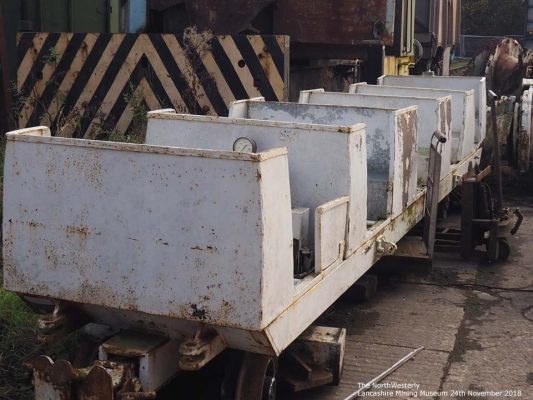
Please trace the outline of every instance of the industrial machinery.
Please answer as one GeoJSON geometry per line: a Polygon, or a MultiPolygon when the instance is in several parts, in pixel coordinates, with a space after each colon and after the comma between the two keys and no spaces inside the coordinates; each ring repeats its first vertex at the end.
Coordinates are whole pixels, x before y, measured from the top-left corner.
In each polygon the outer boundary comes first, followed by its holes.
{"type": "Polygon", "coordinates": [[[448,75],[451,57],[460,32],[460,0],[382,0],[376,1],[352,0],[239,0],[223,6],[216,0],[193,1],[189,0],[157,1],[150,2],[152,27],[158,32],[179,32],[190,26],[196,26],[199,31],[208,30],[216,34],[256,33],[287,35],[291,36],[291,98],[297,99],[299,90],[312,88],[318,82],[328,90],[342,90],[348,81],[363,81],[374,83],[381,74],[402,75],[419,74],[430,69],[439,75],[448,75]],[[199,11],[211,9],[209,14],[199,11]]]}
{"type": "MultiPolygon", "coordinates": [[[[211,371],[223,364],[201,396],[212,399],[274,399],[279,381],[296,391],[339,382],[342,372],[345,330],[312,326],[313,322],[383,256],[406,254],[406,236],[425,218],[424,254],[432,256],[437,205],[459,186],[479,161],[485,129],[486,98],[484,78],[402,77],[383,76],[379,86],[355,84],[348,93],[302,91],[299,103],[266,102],[261,98],[233,102],[229,117],[185,115],[169,109],[149,112],[146,143],[134,144],[51,137],[48,129],[40,126],[7,134],[4,187],[4,285],[42,313],[39,338],[49,343],[80,328],[94,339],[96,353],[76,363],[42,356],[28,363],[33,369],[36,399],[154,399],[170,380],[186,371],[211,371]]],[[[491,228],[478,224],[481,235],[490,235],[491,228]]]]}

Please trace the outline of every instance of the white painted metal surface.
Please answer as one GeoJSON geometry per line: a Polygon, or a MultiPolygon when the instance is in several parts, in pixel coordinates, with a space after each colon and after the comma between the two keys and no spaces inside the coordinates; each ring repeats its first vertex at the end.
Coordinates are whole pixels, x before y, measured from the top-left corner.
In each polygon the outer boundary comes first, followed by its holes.
{"type": "Polygon", "coordinates": [[[106,361],[124,360],[125,359],[135,363],[138,367],[138,376],[143,390],[147,392],[156,391],[162,388],[166,383],[180,372],[177,360],[177,355],[179,351],[180,342],[175,340],[171,340],[146,334],[130,334],[127,332],[112,338],[99,346],[98,359],[106,361]],[[122,342],[119,338],[125,338],[122,342]]]}
{"type": "Polygon", "coordinates": [[[438,89],[444,89],[465,91],[474,90],[476,115],[476,124],[475,143],[479,146],[486,136],[487,124],[487,96],[486,77],[443,76],[384,76],[379,78],[378,84],[390,86],[415,87],[420,87],[438,89]]]}
{"type": "MultiPolygon", "coordinates": [[[[358,123],[366,123],[368,183],[368,219],[373,220],[384,219],[391,215],[398,215],[412,202],[417,192],[416,146],[418,123],[418,115],[416,106],[399,110],[388,108],[371,108],[268,102],[255,99],[234,102],[230,106],[230,116],[259,120],[301,122],[314,124],[335,125],[348,125],[358,123]]],[[[316,149],[317,159],[324,157],[322,149],[316,149]]]]}
{"type": "Polygon", "coordinates": [[[293,239],[298,240],[301,247],[311,248],[309,240],[309,208],[292,208],[292,219],[293,239]]]}
{"type": "Polygon", "coordinates": [[[412,96],[408,97],[384,95],[372,95],[353,93],[324,92],[321,88],[316,90],[302,91],[300,95],[300,103],[315,104],[323,104],[347,106],[379,108],[388,107],[399,109],[412,106],[417,106],[419,119],[417,156],[418,182],[419,186],[424,186],[427,181],[429,162],[429,155],[432,137],[435,131],[439,130],[448,138],[448,142],[442,146],[442,158],[441,177],[445,176],[450,172],[451,158],[451,121],[452,117],[451,110],[451,96],[439,98],[418,97],[412,96]]]}
{"type": "Polygon", "coordinates": [[[367,233],[366,226],[366,157],[365,126],[361,124],[343,124],[339,123],[334,126],[326,126],[289,122],[263,121],[229,118],[185,115],[153,112],[149,114],[146,143],[157,145],[210,149],[231,149],[234,141],[240,137],[247,137],[255,141],[260,150],[281,146],[288,148],[289,170],[292,204],[293,208],[310,208],[310,229],[309,236],[312,244],[314,235],[314,217],[316,208],[339,197],[348,195],[350,199],[349,216],[346,243],[346,254],[351,254],[360,244],[367,233]]]}
{"type": "Polygon", "coordinates": [[[451,157],[452,163],[457,163],[466,157],[477,147],[475,144],[475,112],[474,91],[461,91],[455,90],[433,89],[406,87],[389,86],[379,85],[355,84],[350,86],[350,93],[398,96],[403,96],[440,98],[450,96],[452,97],[452,153],[451,157]]]}
{"type": "MultiPolygon", "coordinates": [[[[378,237],[383,236],[385,240],[391,243],[396,243],[410,231],[423,217],[425,192],[421,192],[413,203],[400,215],[379,223],[371,229],[368,239],[360,249],[351,257],[339,265],[328,269],[323,273],[317,276],[308,277],[300,286],[294,303],[269,325],[266,332],[272,344],[275,349],[284,349],[286,343],[295,339],[323,313],[333,303],[332,299],[337,299],[361,277],[380,257],[376,249],[378,237]]],[[[467,170],[469,164],[481,156],[481,149],[472,152],[469,156],[453,167],[452,173],[447,176],[441,185],[446,191],[442,195],[450,193],[458,184],[457,176],[462,176],[467,170]]]]}
{"type": "MultiPolygon", "coordinates": [[[[262,288],[253,294],[259,299],[271,295],[273,290],[278,297],[285,298],[288,291],[290,299],[265,328],[258,330],[217,325],[220,321],[209,319],[191,320],[178,314],[145,313],[133,303],[124,309],[109,308],[87,290],[90,284],[102,284],[102,288],[120,286],[130,289],[130,276],[119,276],[123,230],[129,224],[147,221],[142,227],[159,238],[170,230],[169,239],[182,234],[165,205],[174,197],[190,196],[181,190],[182,186],[194,193],[192,185],[173,185],[178,179],[161,180],[164,172],[182,170],[184,160],[203,158],[196,171],[187,160],[187,171],[194,175],[212,176],[219,169],[215,164],[228,161],[228,167],[240,161],[251,185],[261,185],[248,171],[248,164],[259,166],[265,163],[283,161],[284,153],[275,151],[257,155],[151,146],[115,144],[71,139],[8,135],[6,170],[4,244],[5,276],[8,289],[42,293],[43,287],[51,292],[45,296],[61,299],[80,288],[81,309],[97,320],[122,329],[133,327],[142,331],[154,329],[175,339],[194,334],[202,322],[212,326],[227,342],[229,347],[266,354],[278,355],[294,341],[315,320],[380,258],[375,242],[379,236],[394,244],[423,217],[424,193],[420,192],[413,203],[399,215],[374,225],[366,239],[347,260],[294,283],[290,262],[284,262],[274,276],[263,269],[262,288]],[[67,235],[71,237],[64,249],[83,247],[75,259],[71,251],[52,254],[49,250],[57,239],[42,232],[44,223],[55,222],[46,226],[58,234],[59,244],[67,235]],[[108,275],[107,281],[89,281],[91,271],[84,271],[87,285],[81,287],[68,286],[79,266],[108,275]],[[112,229],[115,236],[96,242],[105,229],[112,229]],[[122,208],[110,210],[114,203],[104,203],[105,196],[111,196],[122,208]],[[75,191],[64,189],[71,185],[73,175],[80,179],[75,191]],[[146,198],[152,212],[147,217],[142,206],[146,198]],[[57,273],[51,269],[51,264],[62,270],[57,273]],[[32,275],[33,280],[29,283],[25,273],[32,275]],[[87,229],[76,229],[82,222],[87,229]],[[95,244],[102,248],[103,252],[96,251],[95,244]],[[51,256],[48,261],[40,253],[51,256]],[[16,248],[20,257],[14,258],[16,248]],[[72,157],[77,148],[80,154],[72,157]],[[89,253],[95,256],[88,261],[89,253]]],[[[157,262],[165,251],[151,243],[153,236],[141,238],[149,241],[144,248],[127,248],[137,256],[141,255],[138,268],[131,272],[155,280],[152,287],[143,289],[141,293],[127,295],[127,300],[155,301],[175,292],[182,282],[194,288],[196,282],[187,278],[189,271],[179,271],[180,279],[167,282],[156,275],[159,270],[157,262]],[[150,248],[155,248],[144,257],[141,251],[150,248]]],[[[440,186],[449,193],[457,183],[455,176],[463,174],[469,162],[480,155],[480,149],[454,168],[440,186]]],[[[227,267],[234,268],[232,287],[242,282],[243,271],[234,264],[224,265],[218,256],[216,270],[193,267],[207,275],[225,273],[227,267]]],[[[276,197],[276,213],[282,213],[287,226],[291,226],[290,207],[286,197],[276,197]]],[[[285,173],[276,170],[276,181],[269,181],[271,165],[267,165],[260,176],[266,187],[278,185],[285,173]]],[[[219,192],[222,185],[216,185],[210,191],[213,203],[227,201],[219,192]]],[[[221,286],[214,295],[223,295],[229,290],[223,277],[216,277],[221,286]]],[[[255,271],[260,262],[247,252],[251,265],[245,265],[255,271]]],[[[232,215],[232,209],[225,209],[215,217],[227,223],[225,213],[232,215]]],[[[182,205],[185,212],[191,213],[198,205],[193,202],[182,205]]],[[[228,235],[241,235],[234,222],[228,235]]],[[[232,189],[242,196],[241,190],[228,185],[229,197],[232,189]]],[[[288,236],[278,226],[274,234],[288,236]]],[[[191,216],[199,227],[201,223],[196,214],[191,216]]],[[[108,298],[109,294],[101,292],[92,294],[108,298]]],[[[261,310],[255,310],[257,314],[256,320],[261,320],[261,310]]],[[[172,258],[175,264],[180,258],[179,253],[172,258]]],[[[262,205],[270,210],[271,200],[262,205]]],[[[264,241],[272,237],[266,231],[264,241]]],[[[228,312],[239,314],[239,309],[228,312]]],[[[240,209],[239,218],[245,213],[240,209]]]]}
{"type": "Polygon", "coordinates": [[[315,272],[320,273],[329,268],[342,262],[344,253],[345,243],[345,234],[347,226],[347,218],[349,201],[349,197],[345,196],[323,205],[317,208],[315,212],[315,272]]]}
{"type": "Polygon", "coordinates": [[[292,223],[287,155],[286,149],[270,149],[258,154],[176,148],[47,137],[38,129],[35,136],[30,133],[7,135],[4,189],[4,283],[6,289],[15,292],[144,313],[243,329],[260,330],[269,324],[293,300],[292,223]]]}
{"type": "MultiPolygon", "coordinates": [[[[231,348],[273,355],[278,355],[285,349],[303,332],[382,256],[377,250],[378,238],[383,237],[387,242],[396,243],[423,218],[424,195],[423,191],[415,202],[399,216],[383,221],[372,227],[365,242],[353,255],[339,265],[331,267],[319,274],[315,274],[297,282],[292,304],[284,311],[263,331],[256,332],[216,326],[217,332],[223,336],[231,348]]],[[[115,310],[111,313],[101,307],[85,306],[85,311],[112,326],[121,327],[134,327],[141,329],[151,326],[156,326],[158,330],[172,337],[181,337],[185,334],[193,335],[198,325],[194,322],[148,315],[126,310],[115,310]]],[[[466,172],[469,163],[481,156],[481,149],[477,149],[460,163],[452,167],[452,172],[441,181],[441,192],[438,199],[442,199],[457,186],[460,177],[466,172]]]]}

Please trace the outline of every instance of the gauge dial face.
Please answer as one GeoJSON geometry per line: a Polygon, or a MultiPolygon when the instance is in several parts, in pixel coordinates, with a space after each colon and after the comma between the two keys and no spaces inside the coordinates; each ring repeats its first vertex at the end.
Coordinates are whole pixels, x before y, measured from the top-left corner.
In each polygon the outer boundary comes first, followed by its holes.
{"type": "Polygon", "coordinates": [[[257,147],[255,142],[251,139],[242,137],[236,140],[233,145],[233,150],[237,152],[250,153],[254,153],[257,151],[257,147]]]}

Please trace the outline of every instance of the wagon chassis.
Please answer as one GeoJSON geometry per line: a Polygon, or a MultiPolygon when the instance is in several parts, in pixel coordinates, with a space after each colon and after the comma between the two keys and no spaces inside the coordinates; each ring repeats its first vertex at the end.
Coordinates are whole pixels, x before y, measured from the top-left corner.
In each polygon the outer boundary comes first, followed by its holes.
{"type": "MultiPolygon", "coordinates": [[[[32,369],[36,391],[36,399],[45,398],[71,400],[71,393],[77,393],[83,399],[95,396],[100,399],[153,399],[157,394],[153,391],[143,392],[138,372],[140,368],[153,379],[165,380],[170,376],[157,377],[160,373],[155,365],[142,360],[163,358],[169,363],[179,364],[171,355],[180,353],[179,365],[185,370],[199,370],[228,347],[214,331],[200,327],[194,337],[181,343],[179,348],[168,349],[171,342],[159,347],[162,337],[144,337],[137,342],[126,334],[120,333],[100,345],[100,359],[87,368],[74,368],[69,362],[61,360],[54,363],[49,357],[41,356],[27,364],[32,369]],[[113,362],[107,359],[106,351],[114,351],[118,357],[113,362]],[[114,349],[113,341],[119,344],[114,349]]],[[[281,338],[282,343],[297,341],[313,322],[376,263],[383,257],[393,255],[398,248],[397,243],[409,233],[425,216],[426,189],[420,189],[413,202],[401,213],[386,220],[375,222],[369,227],[367,238],[353,254],[341,263],[318,274],[308,276],[296,282],[294,302],[264,329],[267,336],[281,338]]],[[[276,389],[276,371],[275,354],[257,354],[245,352],[238,361],[240,366],[229,379],[237,385],[232,397],[236,399],[253,398],[270,399],[276,389]]],[[[80,326],[79,320],[69,324],[68,307],[62,310],[64,303],[59,303],[54,314],[44,316],[40,321],[44,334],[40,338],[52,341],[80,326]]],[[[463,177],[481,157],[481,149],[477,149],[452,168],[450,173],[440,180],[438,200],[441,201],[460,185],[463,177]]],[[[296,362],[308,369],[307,382],[294,384],[301,389],[334,382],[341,377],[343,348],[334,360],[341,363],[336,372],[331,375],[331,369],[315,371],[303,361],[296,357],[296,362]]],[[[339,328],[340,336],[345,335],[345,331],[339,328]]]]}

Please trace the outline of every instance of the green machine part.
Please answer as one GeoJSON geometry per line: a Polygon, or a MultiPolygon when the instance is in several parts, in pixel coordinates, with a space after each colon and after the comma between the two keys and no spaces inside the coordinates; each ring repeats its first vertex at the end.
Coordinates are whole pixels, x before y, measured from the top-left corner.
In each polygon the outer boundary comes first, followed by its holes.
{"type": "Polygon", "coordinates": [[[6,44],[8,57],[9,77],[11,81],[16,81],[16,34],[21,31],[62,32],[120,33],[120,0],[2,0],[2,4],[5,18],[6,44]]]}

